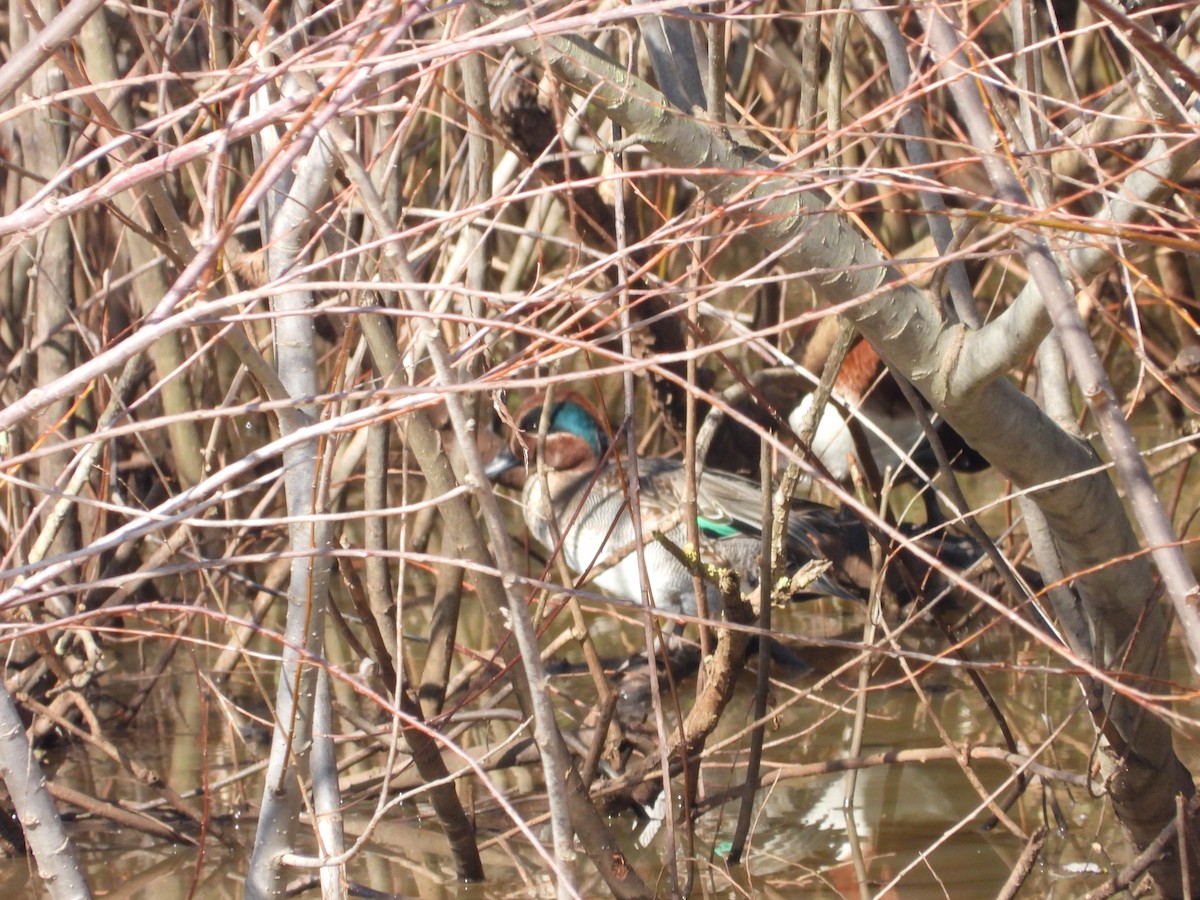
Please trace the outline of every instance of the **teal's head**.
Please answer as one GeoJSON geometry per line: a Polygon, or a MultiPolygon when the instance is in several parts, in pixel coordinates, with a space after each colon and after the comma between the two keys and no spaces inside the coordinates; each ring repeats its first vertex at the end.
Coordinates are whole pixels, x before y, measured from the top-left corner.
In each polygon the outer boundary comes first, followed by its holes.
{"type": "MultiPolygon", "coordinates": [[[[547,420],[545,459],[553,468],[569,469],[581,464],[597,465],[609,449],[609,438],[585,399],[569,394],[554,401],[547,420]]],[[[523,405],[516,420],[519,431],[515,445],[524,447],[524,455],[532,454],[543,415],[544,405],[540,398],[532,398],[523,405]]],[[[500,452],[487,468],[488,475],[495,480],[521,463],[518,454],[507,448],[500,452]]]]}

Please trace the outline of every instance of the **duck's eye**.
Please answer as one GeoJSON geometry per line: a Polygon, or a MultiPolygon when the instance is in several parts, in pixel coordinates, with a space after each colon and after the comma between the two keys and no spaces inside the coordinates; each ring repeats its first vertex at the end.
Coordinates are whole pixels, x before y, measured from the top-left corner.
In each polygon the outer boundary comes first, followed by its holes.
{"type": "Polygon", "coordinates": [[[536,433],[539,425],[542,413],[542,407],[537,407],[526,414],[517,425],[522,432],[531,432],[536,433]]]}

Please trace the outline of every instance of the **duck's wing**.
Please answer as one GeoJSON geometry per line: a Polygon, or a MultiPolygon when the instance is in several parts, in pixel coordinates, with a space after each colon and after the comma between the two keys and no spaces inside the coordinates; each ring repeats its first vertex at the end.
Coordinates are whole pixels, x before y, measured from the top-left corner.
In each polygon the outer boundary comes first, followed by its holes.
{"type": "MultiPolygon", "coordinates": [[[[761,534],[761,491],[757,483],[739,476],[717,471],[704,471],[697,488],[697,518],[702,537],[716,541],[731,537],[757,536],[761,534]]],[[[682,523],[686,495],[685,472],[683,464],[676,460],[653,458],[639,461],[640,500],[643,518],[651,515],[662,520],[682,523]]]]}
{"type": "Polygon", "coordinates": [[[698,485],[697,492],[698,513],[703,518],[709,519],[715,524],[736,527],[740,532],[757,534],[761,532],[761,515],[762,493],[759,484],[749,479],[715,470],[705,470],[698,485]]]}
{"type": "MultiPolygon", "coordinates": [[[[823,547],[840,545],[847,520],[832,508],[809,500],[793,499],[787,527],[787,551],[792,567],[796,568],[810,560],[824,560],[833,563],[833,568],[816,578],[798,597],[834,596],[854,600],[864,600],[864,594],[854,584],[845,584],[843,574],[823,547]]],[[[702,519],[707,518],[735,530],[738,536],[760,538],[762,531],[761,508],[761,485],[751,480],[711,470],[702,477],[698,500],[702,519]]]]}
{"type": "MultiPolygon", "coordinates": [[[[685,508],[685,468],[678,460],[655,458],[644,458],[638,460],[638,501],[644,530],[662,530],[668,532],[684,528],[683,515],[685,508]]],[[[741,521],[741,513],[732,514],[722,506],[721,497],[706,497],[703,479],[697,500],[699,524],[704,537],[711,539],[750,533],[750,523],[741,521]]],[[[627,480],[610,465],[601,479],[604,483],[602,493],[625,508],[629,502],[627,480]]],[[[747,501],[744,506],[750,510],[754,503],[747,501]]],[[[734,502],[734,507],[741,509],[740,503],[734,502]]]]}
{"type": "MultiPolygon", "coordinates": [[[[698,497],[700,515],[736,527],[742,534],[760,535],[762,530],[762,488],[758,483],[742,477],[716,471],[706,471],[701,480],[698,497]]],[[[844,526],[845,520],[834,508],[802,498],[794,498],[791,505],[788,523],[788,543],[814,557],[823,557],[812,534],[837,534],[844,526]]]]}

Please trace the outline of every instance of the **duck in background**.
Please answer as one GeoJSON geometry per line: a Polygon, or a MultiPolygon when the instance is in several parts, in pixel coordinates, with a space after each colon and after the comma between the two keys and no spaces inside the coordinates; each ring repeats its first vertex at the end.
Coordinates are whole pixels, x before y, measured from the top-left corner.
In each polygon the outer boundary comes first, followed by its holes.
{"type": "MultiPolygon", "coordinates": [[[[861,338],[849,351],[838,374],[830,400],[822,410],[812,442],[812,449],[835,479],[845,483],[850,477],[850,458],[863,460],[853,432],[859,427],[864,438],[862,450],[869,455],[875,472],[881,474],[890,469],[899,472],[902,480],[922,485],[928,525],[944,521],[934,489],[926,483],[940,472],[936,456],[922,427],[920,419],[893,376],[871,345],[861,338]],[[874,426],[852,424],[856,416],[874,426]]],[[[953,469],[962,472],[978,472],[991,465],[967,444],[959,434],[944,421],[935,418],[927,404],[922,403],[926,416],[934,420],[934,430],[953,469]]],[[[814,394],[808,393],[788,414],[788,424],[798,435],[812,406],[814,394]]]]}
{"type": "MultiPolygon", "coordinates": [[[[574,574],[585,575],[603,562],[610,564],[593,579],[596,585],[614,596],[636,601],[643,595],[636,545],[642,543],[650,593],[657,608],[695,616],[695,591],[691,574],[650,532],[658,529],[679,547],[688,541],[684,522],[685,470],[681,461],[656,458],[638,458],[638,489],[643,535],[635,534],[624,470],[609,452],[610,438],[591,404],[577,393],[563,393],[552,399],[541,454],[544,478],[536,471],[537,432],[543,416],[544,398],[528,399],[518,412],[514,446],[503,449],[488,467],[489,478],[512,483],[510,472],[525,475],[517,450],[530,461],[522,489],[525,522],[532,537],[553,550],[558,532],[564,561],[574,574]]],[[[696,490],[701,561],[732,569],[740,576],[743,591],[752,589],[758,584],[761,550],[761,486],[747,479],[715,470],[704,470],[696,490]]],[[[810,501],[796,501],[789,517],[786,542],[790,570],[810,560],[824,558],[813,535],[821,532],[825,541],[845,524],[835,510],[810,501]]],[[[859,600],[865,595],[838,582],[836,571],[827,571],[804,589],[801,596],[833,596],[859,600]]],[[[706,586],[707,609],[714,614],[721,608],[720,596],[714,587],[706,586]]]]}
{"type": "MultiPolygon", "coordinates": [[[[918,418],[895,379],[869,343],[860,339],[851,349],[842,364],[831,395],[818,420],[811,444],[813,454],[837,482],[849,483],[852,458],[874,489],[879,489],[880,476],[889,470],[897,472],[899,480],[919,486],[928,525],[942,524],[945,520],[930,482],[939,472],[937,459],[918,418]]],[[[814,387],[808,377],[787,366],[760,370],[750,380],[751,388],[739,384],[726,395],[727,403],[751,420],[778,433],[790,430],[799,436],[813,404],[814,387]]],[[[716,433],[705,464],[732,471],[756,470],[758,462],[758,438],[753,430],[727,417],[716,433]]],[[[926,405],[926,409],[953,469],[962,472],[979,472],[990,465],[926,405]]],[[[819,356],[801,361],[803,366],[813,372],[825,364],[819,356]]]]}

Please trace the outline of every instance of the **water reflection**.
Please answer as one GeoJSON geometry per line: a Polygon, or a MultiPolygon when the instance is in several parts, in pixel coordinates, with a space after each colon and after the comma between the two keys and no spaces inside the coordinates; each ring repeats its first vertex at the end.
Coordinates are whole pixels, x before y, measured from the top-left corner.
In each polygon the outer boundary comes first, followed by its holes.
{"type": "MultiPolygon", "coordinates": [[[[726,800],[697,819],[696,871],[708,896],[970,898],[996,897],[1025,846],[1022,838],[1001,825],[985,830],[981,796],[954,759],[870,767],[859,771],[852,804],[847,805],[845,772],[781,780],[760,794],[744,865],[728,867],[722,855],[733,831],[738,801],[726,800]],[[856,834],[867,878],[864,891],[856,871],[852,834],[856,834]]],[[[480,827],[489,884],[460,887],[433,819],[423,803],[402,805],[387,816],[366,852],[352,865],[352,877],[378,890],[400,895],[490,897],[553,893],[534,854],[520,837],[504,835],[509,825],[483,791],[476,791],[472,808],[480,827]]],[[[855,656],[843,646],[861,638],[862,610],[816,605],[788,610],[779,629],[832,645],[795,647],[814,667],[808,674],[778,672],[772,693],[776,718],[767,736],[766,763],[770,767],[843,759],[850,743],[858,669],[838,670],[855,656]]],[[[207,783],[209,815],[224,816],[248,847],[254,823],[237,819],[260,795],[261,785],[249,778],[221,787],[219,779],[262,757],[264,749],[248,739],[217,704],[196,704],[196,679],[181,673],[160,708],[123,736],[144,762],[157,767],[182,789],[207,783]],[[207,729],[194,727],[205,710],[207,729]]],[[[1000,624],[970,646],[971,659],[1010,662],[984,675],[1024,750],[1038,745],[1066,720],[1066,727],[1040,762],[1073,773],[1086,772],[1092,750],[1092,726],[1080,710],[1078,685],[1047,652],[1000,624]]],[[[894,661],[873,664],[861,754],[888,750],[1003,745],[998,729],[962,670],[935,664],[920,676],[920,692],[903,679],[894,661]]],[[[130,898],[237,897],[245,858],[222,850],[210,837],[201,853],[84,818],[71,825],[83,850],[89,878],[97,893],[130,898]]],[[[1021,896],[1079,897],[1129,858],[1128,849],[1104,802],[1080,788],[1034,782],[1007,813],[1025,835],[1047,822],[1053,830],[1021,896]],[[1054,830],[1056,809],[1068,831],[1054,830]]],[[[747,676],[710,746],[701,781],[703,797],[718,795],[741,782],[753,680],[747,676]]],[[[78,745],[68,749],[55,777],[102,796],[153,802],[155,797],[106,757],[78,745]]],[[[613,822],[637,866],[652,880],[662,873],[666,836],[630,815],[613,822]]],[[[514,801],[533,793],[519,808],[532,819],[542,811],[533,768],[497,776],[514,801]]],[[[0,862],[6,894],[36,896],[29,860],[0,862]]],[[[970,768],[986,794],[1002,786],[1012,775],[1008,765],[975,761],[970,768]]],[[[944,639],[930,628],[905,634],[904,647],[932,654],[944,650],[944,639]]],[[[477,727],[475,740],[493,740],[512,728],[500,721],[477,727]]],[[[347,831],[356,834],[369,811],[359,805],[348,810],[347,831]]],[[[589,867],[580,868],[586,896],[605,894],[589,867]]],[[[1180,741],[1180,753],[1195,772],[1200,766],[1194,744],[1180,741]]],[[[620,635],[609,622],[615,644],[633,645],[637,634],[620,635]]],[[[1181,649],[1173,643],[1176,672],[1187,671],[1181,649]]],[[[687,706],[694,683],[680,684],[680,700],[687,706]]],[[[248,688],[239,703],[253,709],[255,692],[248,688]]]]}

